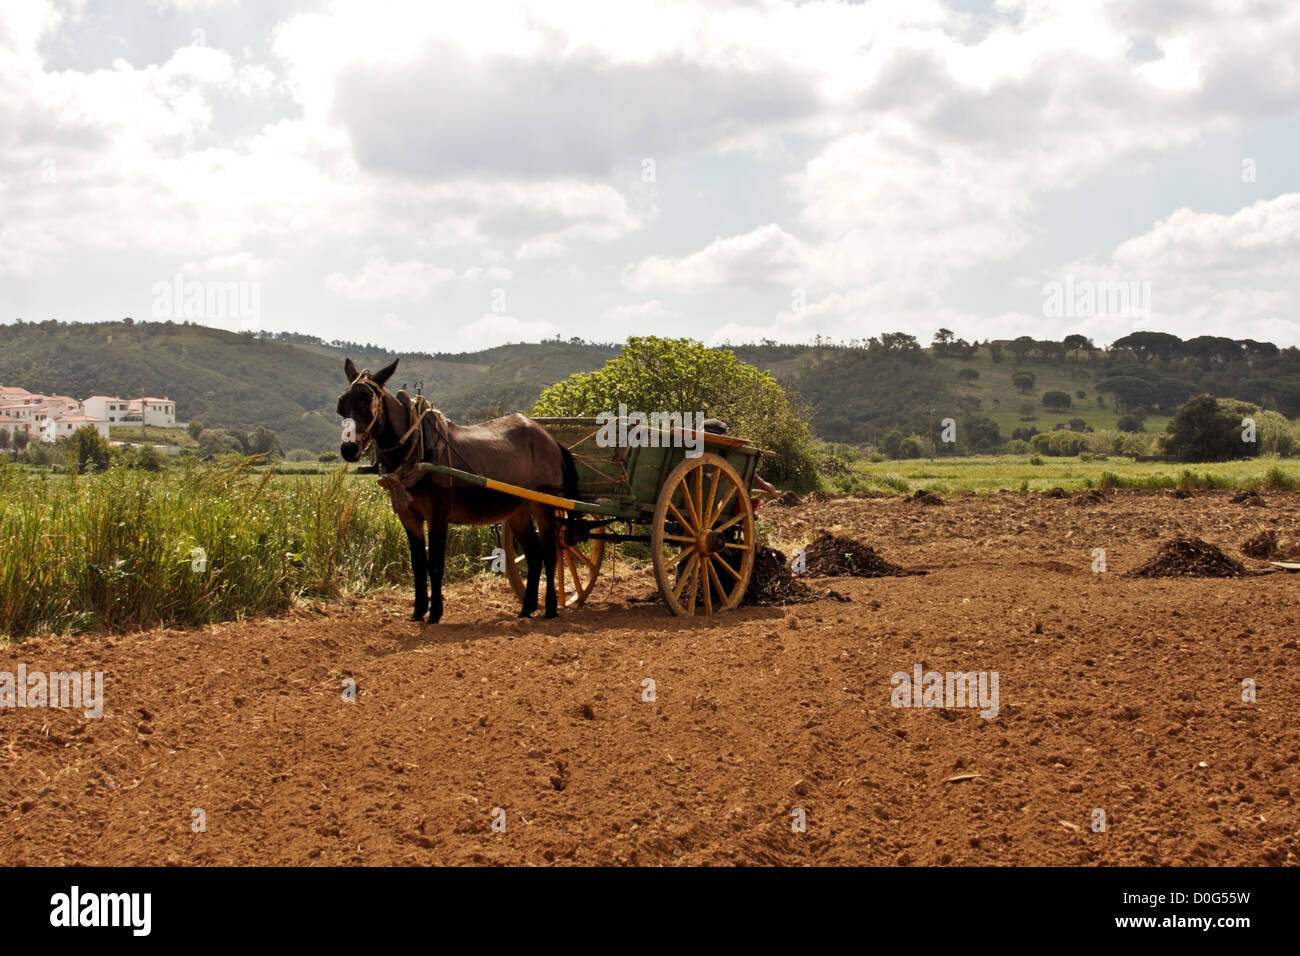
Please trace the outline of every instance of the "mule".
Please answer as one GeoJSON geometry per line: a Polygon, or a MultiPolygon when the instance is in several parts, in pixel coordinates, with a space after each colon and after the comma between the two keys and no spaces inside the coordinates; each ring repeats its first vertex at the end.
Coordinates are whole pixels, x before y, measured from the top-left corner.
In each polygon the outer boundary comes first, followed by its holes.
{"type": "MultiPolygon", "coordinates": [[[[398,359],[377,372],[359,371],[349,358],[344,366],[349,387],[338,398],[336,409],[341,418],[353,422],[354,433],[340,444],[340,456],[347,462],[357,462],[367,447],[373,443],[379,468],[390,475],[392,505],[407,534],[414,580],[414,607],[410,620],[437,623],[443,614],[442,586],[448,524],[488,525],[506,523],[524,550],[528,578],[519,617],[529,617],[537,610],[540,574],[546,572],[545,618],[557,616],[555,577],[557,515],[552,507],[412,468],[412,443],[420,440],[413,427],[411,407],[384,387],[398,366],[398,359]]],[[[576,498],[578,477],[573,455],[536,422],[517,413],[472,426],[456,425],[434,408],[426,414],[432,425],[425,460],[548,494],[576,498]]]]}

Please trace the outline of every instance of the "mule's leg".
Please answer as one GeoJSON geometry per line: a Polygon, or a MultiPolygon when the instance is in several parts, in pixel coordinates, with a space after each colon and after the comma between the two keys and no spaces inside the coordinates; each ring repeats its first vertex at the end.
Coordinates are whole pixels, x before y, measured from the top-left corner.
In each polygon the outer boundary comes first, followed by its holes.
{"type": "Polygon", "coordinates": [[[448,527],[446,520],[439,521],[435,518],[429,525],[428,571],[431,587],[431,605],[428,617],[429,624],[438,623],[443,613],[443,600],[442,589],[448,527]]]}
{"type": "Polygon", "coordinates": [[[546,579],[545,618],[557,617],[557,602],[555,569],[557,553],[557,531],[555,515],[547,508],[535,509],[546,579]]]}
{"type": "Polygon", "coordinates": [[[414,582],[414,606],[410,621],[421,621],[428,609],[428,561],[424,538],[424,530],[422,524],[418,532],[412,531],[410,527],[406,527],[414,582]]]}
{"type": "Polygon", "coordinates": [[[529,509],[525,507],[518,510],[507,519],[512,533],[524,552],[527,569],[527,578],[523,603],[519,616],[528,618],[537,608],[537,596],[542,560],[542,546],[540,538],[534,529],[529,509]]]}

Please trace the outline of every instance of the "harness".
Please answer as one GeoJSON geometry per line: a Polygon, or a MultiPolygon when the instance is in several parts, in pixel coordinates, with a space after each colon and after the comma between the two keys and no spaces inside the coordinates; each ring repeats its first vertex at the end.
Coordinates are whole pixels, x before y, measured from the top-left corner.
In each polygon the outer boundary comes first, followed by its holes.
{"type": "MultiPolygon", "coordinates": [[[[375,381],[368,370],[363,370],[350,384],[350,388],[360,384],[371,392],[370,409],[371,419],[365,428],[357,431],[356,442],[362,452],[374,443],[379,456],[399,451],[414,437],[399,464],[378,479],[378,484],[389,492],[395,507],[408,507],[411,499],[407,490],[426,476],[414,466],[423,461],[434,461],[443,446],[448,450],[448,465],[454,452],[469,472],[478,473],[453,446],[447,433],[445,417],[436,411],[423,394],[418,394],[413,400],[399,392],[406,400],[397,400],[410,413],[411,424],[392,447],[384,448],[379,446],[375,437],[384,420],[384,401],[389,395],[383,385],[375,381]]],[[[452,483],[449,476],[446,480],[448,489],[452,483]]]]}

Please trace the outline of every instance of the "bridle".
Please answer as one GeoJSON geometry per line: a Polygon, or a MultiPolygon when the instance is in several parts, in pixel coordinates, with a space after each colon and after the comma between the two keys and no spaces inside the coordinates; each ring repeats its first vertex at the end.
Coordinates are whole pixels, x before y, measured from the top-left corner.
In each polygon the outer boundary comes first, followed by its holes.
{"type": "MultiPolygon", "coordinates": [[[[471,472],[477,473],[452,445],[446,432],[446,421],[425,402],[419,411],[412,415],[410,425],[393,446],[386,449],[377,445],[376,434],[383,424],[385,399],[390,397],[383,385],[375,381],[368,370],[362,370],[349,386],[349,390],[359,384],[371,391],[370,410],[371,418],[365,428],[356,430],[354,438],[360,453],[364,453],[373,442],[379,455],[400,450],[419,429],[424,418],[432,413],[438,443],[457,455],[471,472]]],[[[396,470],[404,472],[423,451],[423,439],[418,437],[396,470]]]]}
{"type": "Polygon", "coordinates": [[[364,429],[358,429],[353,437],[358,447],[360,452],[364,452],[373,440],[376,426],[381,424],[383,416],[384,397],[385,391],[381,383],[375,382],[368,371],[363,371],[349,384],[349,390],[359,384],[363,385],[371,392],[370,407],[371,419],[364,429]]]}

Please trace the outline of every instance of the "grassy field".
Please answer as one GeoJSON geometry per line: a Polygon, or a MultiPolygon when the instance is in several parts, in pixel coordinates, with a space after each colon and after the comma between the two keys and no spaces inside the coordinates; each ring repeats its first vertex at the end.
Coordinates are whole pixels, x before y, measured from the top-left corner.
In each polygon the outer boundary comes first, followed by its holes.
{"type": "Polygon", "coordinates": [[[174,428],[163,428],[155,426],[146,426],[144,435],[142,439],[140,425],[111,425],[109,429],[111,441],[135,444],[145,443],[157,445],[176,445],[193,448],[197,446],[197,442],[191,437],[186,429],[174,428]]]}
{"type": "Polygon", "coordinates": [[[1043,491],[1058,487],[1068,490],[1092,488],[1255,488],[1285,490],[1300,487],[1300,459],[1261,458],[1252,460],[1200,465],[1160,462],[1138,462],[1125,458],[1084,461],[1077,457],[1065,458],[1040,457],[1041,464],[1034,464],[1034,456],[979,456],[963,458],[855,463],[849,473],[826,481],[829,490],[877,490],[907,493],[920,489],[949,493],[971,490],[981,494],[1001,489],[1043,491]]]}

